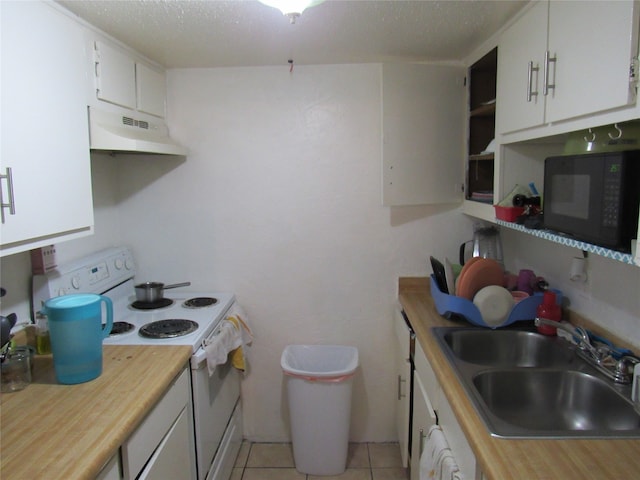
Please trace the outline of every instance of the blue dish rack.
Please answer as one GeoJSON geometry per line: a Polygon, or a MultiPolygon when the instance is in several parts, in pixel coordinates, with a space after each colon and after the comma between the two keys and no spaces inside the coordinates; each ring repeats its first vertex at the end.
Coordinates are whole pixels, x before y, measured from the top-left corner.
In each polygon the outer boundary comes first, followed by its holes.
{"type": "MultiPolygon", "coordinates": [[[[506,320],[501,325],[493,326],[485,323],[479,310],[473,302],[465,298],[446,294],[440,290],[433,274],[430,278],[431,288],[431,293],[436,305],[436,309],[440,315],[450,318],[455,315],[464,317],[470,323],[477,326],[494,329],[507,326],[518,321],[533,320],[536,316],[537,307],[542,303],[543,297],[542,293],[537,293],[515,304],[506,320]]],[[[559,305],[562,301],[562,293],[558,290],[553,290],[556,294],[556,300],[559,305]]]]}

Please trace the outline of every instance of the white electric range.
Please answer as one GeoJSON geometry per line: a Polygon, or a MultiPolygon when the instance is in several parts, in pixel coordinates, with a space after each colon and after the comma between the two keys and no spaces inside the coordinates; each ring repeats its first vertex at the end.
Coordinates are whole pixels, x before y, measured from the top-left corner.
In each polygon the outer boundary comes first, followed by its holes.
{"type": "Polygon", "coordinates": [[[107,296],[112,300],[114,308],[114,327],[111,335],[103,342],[107,344],[150,345],[191,345],[195,353],[222,319],[236,298],[232,293],[220,292],[192,292],[182,288],[164,290],[164,298],[154,303],[137,302],[135,294],[135,264],[131,251],[125,247],[116,247],[99,252],[59,267],[45,275],[36,275],[33,279],[33,310],[39,311],[43,302],[52,297],[71,293],[93,293],[107,296]]]}
{"type": "Polygon", "coordinates": [[[165,289],[163,299],[153,305],[135,301],[135,282],[136,264],[131,251],[125,247],[113,247],[60,266],[47,274],[33,276],[33,311],[38,312],[45,301],[56,296],[75,293],[93,293],[107,296],[112,300],[114,313],[112,333],[103,344],[140,345],[190,345],[193,353],[190,362],[191,376],[194,441],[198,480],[228,480],[242,440],[240,393],[240,375],[229,363],[217,366],[213,374],[209,375],[204,345],[215,341],[222,321],[234,305],[236,295],[226,292],[191,292],[185,288],[165,289]]]}

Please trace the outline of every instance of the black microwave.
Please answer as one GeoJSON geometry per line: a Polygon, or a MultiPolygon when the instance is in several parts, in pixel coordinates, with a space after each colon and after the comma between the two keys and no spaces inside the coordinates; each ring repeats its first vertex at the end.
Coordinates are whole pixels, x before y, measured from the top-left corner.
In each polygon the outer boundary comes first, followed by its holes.
{"type": "Polygon", "coordinates": [[[549,157],[545,160],[544,173],[543,214],[544,228],[571,236],[572,238],[626,253],[631,252],[631,240],[637,236],[640,199],[640,150],[560,156],[549,157]]]}

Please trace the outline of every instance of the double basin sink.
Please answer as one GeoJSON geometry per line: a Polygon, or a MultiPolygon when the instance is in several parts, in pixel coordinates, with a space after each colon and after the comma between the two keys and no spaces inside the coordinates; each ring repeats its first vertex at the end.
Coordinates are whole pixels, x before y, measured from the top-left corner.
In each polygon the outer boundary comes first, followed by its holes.
{"type": "Polygon", "coordinates": [[[433,332],[441,348],[491,434],[498,437],[523,438],[640,438],[640,412],[630,400],[631,386],[616,384],[576,355],[574,346],[561,338],[544,336],[536,332],[520,330],[489,330],[480,328],[434,327],[433,332]]]}

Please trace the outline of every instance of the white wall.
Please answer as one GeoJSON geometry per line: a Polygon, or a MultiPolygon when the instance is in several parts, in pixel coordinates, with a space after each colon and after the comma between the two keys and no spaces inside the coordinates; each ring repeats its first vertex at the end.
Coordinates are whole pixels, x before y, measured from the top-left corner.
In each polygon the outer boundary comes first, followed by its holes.
{"type": "Polygon", "coordinates": [[[134,247],[142,278],[169,282],[191,280],[194,290],[231,290],[246,310],[256,335],[250,355],[251,371],[244,382],[245,434],[253,440],[275,441],[288,439],[280,358],[283,348],[290,343],[340,343],[358,346],[362,367],[354,385],[353,440],[395,440],[391,322],[398,276],[429,274],[428,254],[455,256],[457,244],[471,235],[470,223],[452,207],[418,207],[392,210],[381,206],[381,158],[380,71],[379,65],[297,66],[291,75],[287,66],[278,67],[171,71],[169,75],[169,107],[172,135],[192,150],[188,159],[132,157],[121,163],[120,193],[123,240],[134,247]]]}

